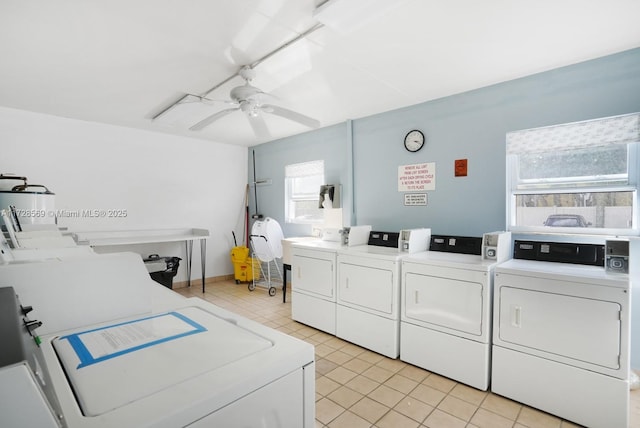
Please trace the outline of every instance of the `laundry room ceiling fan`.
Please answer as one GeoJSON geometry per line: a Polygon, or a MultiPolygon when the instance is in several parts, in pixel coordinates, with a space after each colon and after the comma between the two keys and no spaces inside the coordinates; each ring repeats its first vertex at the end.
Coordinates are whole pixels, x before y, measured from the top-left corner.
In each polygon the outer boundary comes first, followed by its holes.
{"type": "MultiPolygon", "coordinates": [[[[233,88],[230,92],[230,100],[221,101],[234,107],[221,110],[203,119],[188,129],[195,131],[200,131],[220,119],[234,112],[240,112],[245,114],[255,134],[259,137],[269,137],[269,132],[262,114],[264,113],[276,115],[301,124],[311,128],[317,128],[321,125],[318,120],[292,110],[279,106],[265,103],[266,98],[275,98],[275,97],[250,84],[255,76],[255,70],[249,66],[245,66],[239,71],[238,75],[245,80],[244,84],[233,88]]],[[[210,104],[218,102],[206,97],[198,96],[200,102],[210,104]]]]}
{"type": "Polygon", "coordinates": [[[318,120],[300,113],[281,106],[264,102],[269,98],[277,100],[275,96],[271,95],[252,85],[251,81],[255,78],[255,67],[324,26],[319,22],[258,59],[250,63],[240,67],[236,73],[199,95],[184,93],[175,101],[151,117],[153,121],[161,119],[172,123],[172,118],[184,122],[185,114],[197,113],[197,119],[201,120],[188,128],[193,131],[199,131],[209,126],[220,119],[232,113],[237,112],[243,113],[247,118],[255,134],[260,138],[271,138],[262,113],[278,116],[311,128],[318,128],[321,124],[318,120]],[[208,97],[211,93],[228,83],[238,75],[246,82],[231,89],[228,100],[216,100],[208,97]],[[201,105],[209,105],[225,104],[231,107],[213,113],[203,118],[201,105]]]}

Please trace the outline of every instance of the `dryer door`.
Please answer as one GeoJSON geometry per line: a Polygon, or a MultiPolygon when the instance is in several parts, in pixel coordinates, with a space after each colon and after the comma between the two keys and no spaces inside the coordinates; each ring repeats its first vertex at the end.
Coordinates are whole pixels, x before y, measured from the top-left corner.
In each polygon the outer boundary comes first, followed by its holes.
{"type": "Polygon", "coordinates": [[[426,323],[431,327],[445,332],[449,329],[477,336],[482,335],[484,304],[483,282],[487,278],[480,273],[477,278],[463,278],[463,272],[450,269],[447,276],[433,275],[427,270],[419,273],[408,272],[404,273],[404,310],[403,319],[409,321],[417,321],[421,323],[426,323]]]}
{"type": "Polygon", "coordinates": [[[338,303],[378,313],[383,316],[391,315],[397,305],[398,297],[397,275],[394,276],[396,262],[382,261],[378,260],[368,261],[368,265],[362,265],[356,264],[358,259],[350,258],[341,256],[338,271],[338,303]]]}
{"type": "Polygon", "coordinates": [[[292,261],[292,290],[321,298],[335,301],[335,274],[334,267],[336,263],[336,254],[327,252],[296,249],[294,247],[292,261]]]}
{"type": "Polygon", "coordinates": [[[500,340],[547,353],[552,358],[556,356],[569,358],[613,369],[620,369],[621,323],[620,319],[621,307],[618,303],[574,296],[502,286],[499,290],[499,328],[498,335],[500,340]]]}

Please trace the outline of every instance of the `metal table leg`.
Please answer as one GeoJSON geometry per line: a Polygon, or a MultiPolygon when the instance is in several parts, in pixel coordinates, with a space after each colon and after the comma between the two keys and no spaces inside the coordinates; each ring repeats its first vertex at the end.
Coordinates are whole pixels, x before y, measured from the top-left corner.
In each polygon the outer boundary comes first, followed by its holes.
{"type": "Polygon", "coordinates": [[[201,262],[202,284],[202,291],[204,294],[205,290],[205,278],[206,256],[206,242],[205,238],[200,240],[201,262]]]}
{"type": "Polygon", "coordinates": [[[287,281],[287,271],[291,271],[291,265],[287,264],[283,264],[283,288],[282,286],[283,294],[283,303],[286,303],[286,299],[287,281]]]}
{"type": "Polygon", "coordinates": [[[187,240],[186,242],[185,240],[186,252],[186,259],[187,283],[188,287],[192,286],[191,285],[191,277],[192,261],[193,245],[193,241],[191,240],[187,240]]]}
{"type": "MultiPolygon", "coordinates": [[[[193,240],[185,241],[186,255],[186,259],[187,282],[189,288],[191,285],[192,260],[193,254],[193,240]]],[[[206,239],[200,239],[201,264],[202,286],[202,292],[205,293],[205,282],[206,274],[205,270],[206,266],[206,239]]]]}

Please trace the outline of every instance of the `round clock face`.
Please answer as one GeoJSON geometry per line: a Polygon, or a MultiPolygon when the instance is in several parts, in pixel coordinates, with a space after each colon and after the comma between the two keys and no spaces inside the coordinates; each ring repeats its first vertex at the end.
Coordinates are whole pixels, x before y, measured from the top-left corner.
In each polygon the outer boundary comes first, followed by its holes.
{"type": "Polygon", "coordinates": [[[411,152],[416,152],[422,148],[425,142],[425,138],[423,133],[418,130],[413,130],[406,134],[404,141],[404,145],[407,150],[411,152]]]}

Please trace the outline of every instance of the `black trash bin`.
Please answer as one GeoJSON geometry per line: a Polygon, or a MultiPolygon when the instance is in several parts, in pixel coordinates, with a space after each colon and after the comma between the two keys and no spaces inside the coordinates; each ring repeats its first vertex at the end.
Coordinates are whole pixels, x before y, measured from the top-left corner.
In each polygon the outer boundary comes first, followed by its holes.
{"type": "Polygon", "coordinates": [[[177,257],[162,257],[157,254],[153,254],[143,260],[152,279],[168,288],[172,289],[173,279],[176,276],[181,258],[177,257]]]}

